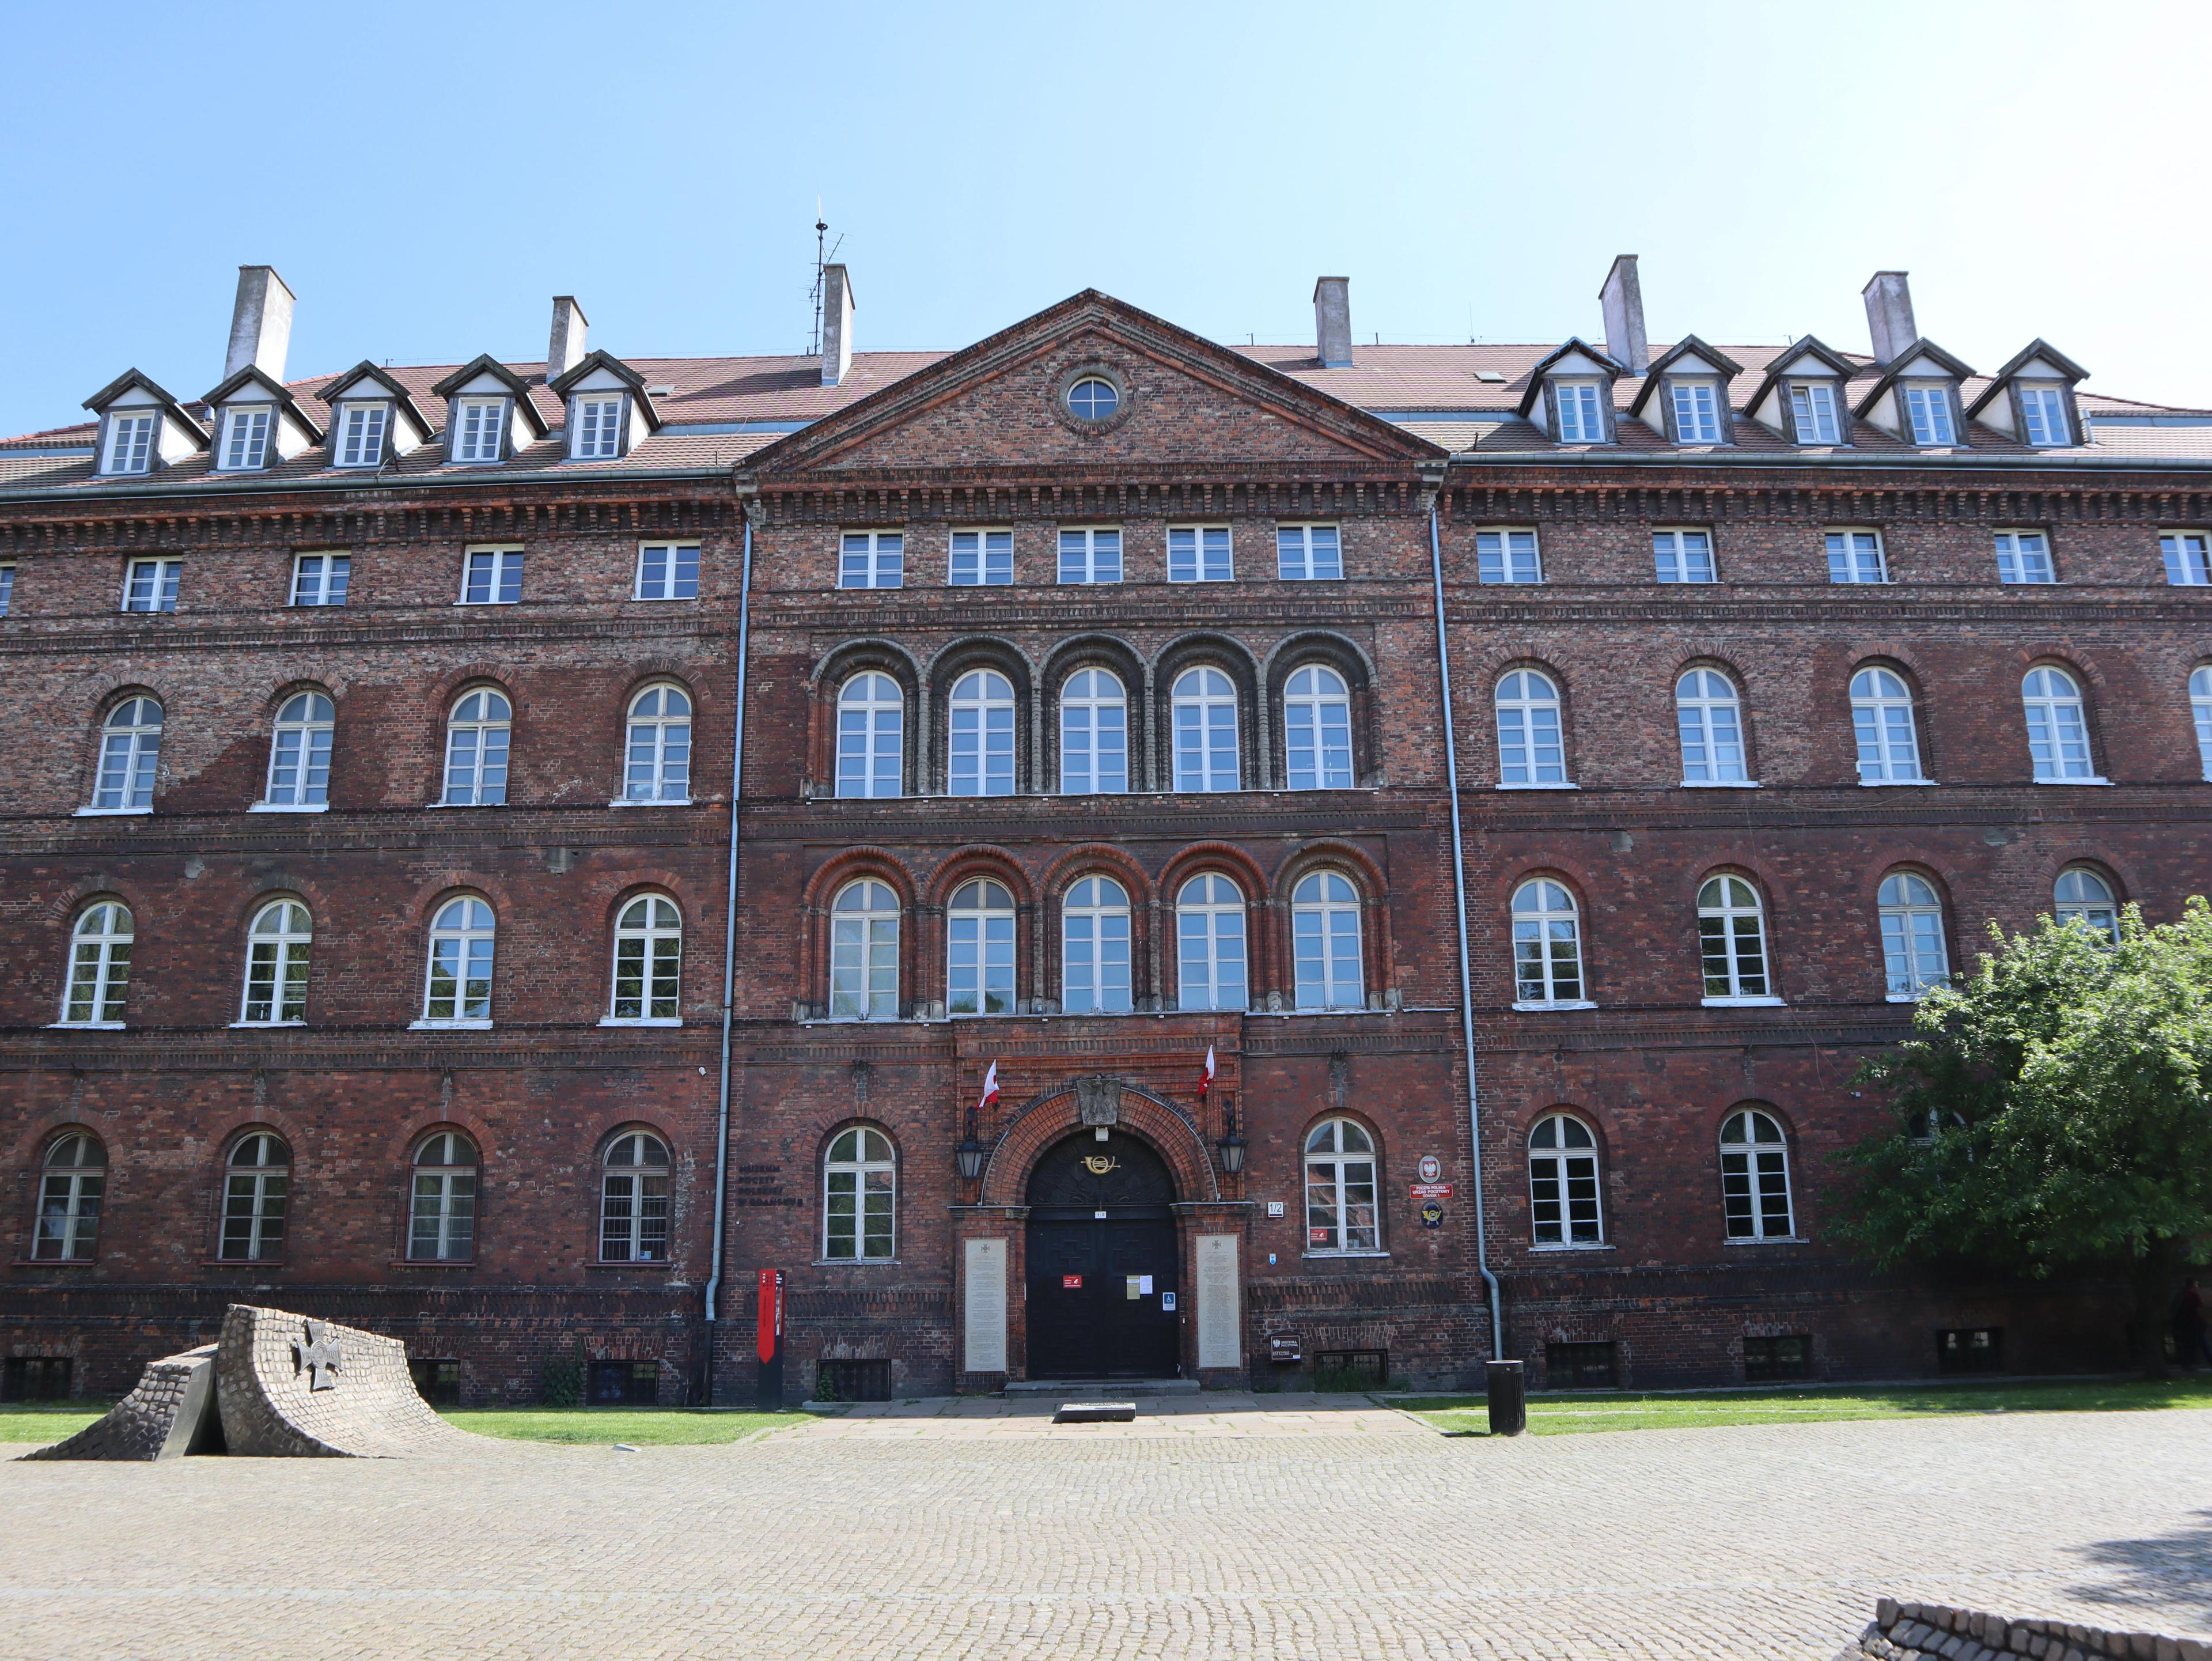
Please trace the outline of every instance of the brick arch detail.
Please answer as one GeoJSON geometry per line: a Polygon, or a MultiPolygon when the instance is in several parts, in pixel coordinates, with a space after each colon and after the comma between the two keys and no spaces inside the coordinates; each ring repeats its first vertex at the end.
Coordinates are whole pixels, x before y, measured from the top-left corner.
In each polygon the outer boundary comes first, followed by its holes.
{"type": "Polygon", "coordinates": [[[921,903],[938,909],[948,905],[952,894],[969,879],[989,877],[1007,888],[1018,908],[1034,904],[1036,896],[1027,872],[1010,851],[998,845],[976,845],[960,849],[941,862],[932,874],[921,896],[921,903]]]}
{"type": "MultiPolygon", "coordinates": [[[[1073,1086],[1055,1088],[1021,1106],[1006,1123],[994,1145],[982,1176],[980,1203],[986,1206],[1018,1206],[1025,1203],[1027,1183],[1038,1159],[1054,1144],[1083,1129],[1073,1086]]],[[[1174,1177],[1179,1200],[1218,1200],[1221,1196],[1212,1159],[1201,1128],[1178,1106],[1125,1081],[1122,1086],[1119,1129],[1134,1132],[1162,1155],[1174,1177]]]]}

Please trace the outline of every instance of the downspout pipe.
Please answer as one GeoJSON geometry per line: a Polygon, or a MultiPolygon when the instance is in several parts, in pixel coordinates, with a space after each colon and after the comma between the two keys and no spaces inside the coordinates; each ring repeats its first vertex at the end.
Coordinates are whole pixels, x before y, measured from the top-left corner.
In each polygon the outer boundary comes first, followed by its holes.
{"type": "Polygon", "coordinates": [[[1460,1004],[1467,1068],[1468,1098],[1474,1173],[1472,1183],[1478,1270],[1486,1287],[1491,1326],[1490,1358],[1503,1360],[1503,1326],[1499,1282],[1487,1263],[1481,1123],[1472,1001],[1467,894],[1461,806],[1437,502],[1444,484],[1441,472],[1434,479],[1429,514],[1432,569],[1455,903],[1460,1004]]]}
{"type": "Polygon", "coordinates": [[[757,498],[742,484],[738,485],[744,522],[737,668],[733,715],[732,776],[727,804],[730,817],[726,891],[726,933],[723,976],[711,1268],[702,1301],[707,1343],[704,1406],[713,1406],[719,1303],[724,1266],[730,1114],[732,1092],[736,925],[739,852],[739,820],[745,733],[750,593],[754,540],[752,510],[757,498]]]}

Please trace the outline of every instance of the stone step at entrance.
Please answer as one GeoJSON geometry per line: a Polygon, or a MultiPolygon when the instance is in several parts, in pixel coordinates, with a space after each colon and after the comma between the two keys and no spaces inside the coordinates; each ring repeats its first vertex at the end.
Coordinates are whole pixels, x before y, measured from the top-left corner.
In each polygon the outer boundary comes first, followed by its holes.
{"type": "Polygon", "coordinates": [[[1112,1378],[1107,1379],[1009,1380],[1004,1392],[1008,1399],[1055,1397],[1066,1400],[1092,1398],[1122,1398],[1198,1394],[1201,1385],[1194,1379],[1173,1378],[1144,1379],[1112,1378]]]}

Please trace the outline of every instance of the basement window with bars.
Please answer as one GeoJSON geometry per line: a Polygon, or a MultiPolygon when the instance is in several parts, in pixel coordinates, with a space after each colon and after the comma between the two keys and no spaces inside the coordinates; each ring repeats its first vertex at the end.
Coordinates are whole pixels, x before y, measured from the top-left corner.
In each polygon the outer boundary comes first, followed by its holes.
{"type": "Polygon", "coordinates": [[[888,1359],[823,1360],[817,1362],[814,1400],[827,1402],[871,1402],[891,1401],[891,1364],[888,1359]]]}
{"type": "Polygon", "coordinates": [[[0,1362],[0,1401],[13,1402],[61,1401],[69,1398],[73,1366],[71,1357],[9,1357],[0,1362]]]}
{"type": "Polygon", "coordinates": [[[458,1360],[434,1359],[410,1360],[408,1364],[410,1376],[419,1393],[426,1402],[434,1407],[457,1406],[460,1401],[460,1365],[458,1360]]]}
{"type": "Polygon", "coordinates": [[[1812,1339],[1807,1335],[1748,1336],[1744,1339],[1744,1375],[1747,1383],[1775,1382],[1803,1379],[1811,1377],[1812,1339]]]}
{"type": "Polygon", "coordinates": [[[598,1360],[589,1364],[587,1402],[593,1406],[613,1405],[637,1406],[655,1404],[658,1399],[660,1364],[652,1360],[598,1360]]]}
{"type": "Polygon", "coordinates": [[[1363,1349],[1317,1352],[1312,1362],[1312,1382],[1317,1391],[1354,1392],[1385,1388],[1389,1375],[1387,1349],[1363,1349]]]}
{"type": "Polygon", "coordinates": [[[2000,1372],[2003,1364],[2003,1329],[1992,1327],[1942,1329],[1937,1333],[1937,1358],[1939,1372],[1948,1374],[2000,1372]]]}
{"type": "Polygon", "coordinates": [[[1618,1378],[1615,1343],[1602,1342],[1549,1343],[1546,1348],[1546,1387],[1554,1390],[1615,1389],[1618,1378]]]}

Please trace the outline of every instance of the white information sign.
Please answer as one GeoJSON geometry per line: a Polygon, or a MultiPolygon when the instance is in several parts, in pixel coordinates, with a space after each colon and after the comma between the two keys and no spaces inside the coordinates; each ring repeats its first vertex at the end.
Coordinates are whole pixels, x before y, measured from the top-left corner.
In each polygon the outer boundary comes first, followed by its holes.
{"type": "Polygon", "coordinates": [[[1004,1372],[1006,1369],[1006,1305],[1007,1243],[1002,1239],[975,1238],[964,1242],[964,1369],[970,1372],[1004,1372]]]}
{"type": "Polygon", "coordinates": [[[1241,1366],[1238,1238],[1233,1235],[1199,1235],[1195,1239],[1198,1361],[1200,1368],[1234,1368],[1241,1366]]]}

